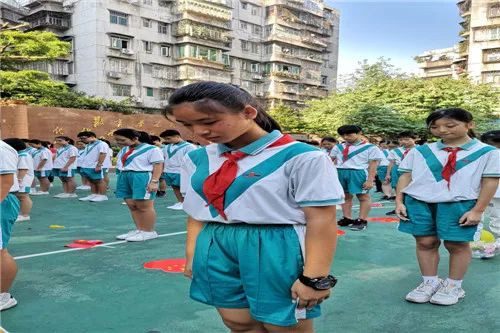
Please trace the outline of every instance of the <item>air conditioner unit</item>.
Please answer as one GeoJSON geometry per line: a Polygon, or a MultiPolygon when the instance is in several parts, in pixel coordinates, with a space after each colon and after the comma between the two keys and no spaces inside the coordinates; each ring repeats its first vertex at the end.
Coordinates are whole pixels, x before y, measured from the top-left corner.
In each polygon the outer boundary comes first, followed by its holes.
{"type": "Polygon", "coordinates": [[[108,77],[111,78],[116,79],[120,79],[122,77],[121,73],[114,71],[109,71],[107,74],[108,77]]]}
{"type": "Polygon", "coordinates": [[[124,48],[120,50],[122,51],[121,52],[122,54],[133,55],[134,53],[133,51],[129,49],[124,48]]]}
{"type": "Polygon", "coordinates": [[[263,97],[264,95],[264,93],[262,92],[256,92],[255,95],[257,97],[263,97]]]}
{"type": "Polygon", "coordinates": [[[252,79],[257,80],[262,80],[263,78],[261,75],[255,74],[253,76],[252,74],[252,79]]]}

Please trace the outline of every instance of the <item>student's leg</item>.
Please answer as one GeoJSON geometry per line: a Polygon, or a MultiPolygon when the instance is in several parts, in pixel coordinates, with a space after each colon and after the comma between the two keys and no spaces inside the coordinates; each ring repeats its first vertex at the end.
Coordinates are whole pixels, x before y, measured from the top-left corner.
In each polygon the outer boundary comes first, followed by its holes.
{"type": "Polygon", "coordinates": [[[366,220],[370,211],[371,207],[371,199],[370,194],[367,193],[363,194],[357,194],[357,197],[360,203],[359,219],[366,220]]]}
{"type": "Polygon", "coordinates": [[[43,192],[48,192],[49,190],[50,185],[50,181],[49,181],[48,177],[41,177],[39,178],[40,186],[40,191],[43,192]]]}
{"type": "Polygon", "coordinates": [[[14,259],[10,254],[7,249],[1,249],[0,254],[1,263],[0,266],[0,278],[1,276],[0,292],[4,293],[9,291],[12,285],[17,273],[17,265],[14,259]]]}
{"type": "Polygon", "coordinates": [[[232,333],[240,332],[243,333],[268,333],[263,324],[259,322],[252,318],[248,309],[236,309],[218,308],[217,310],[223,321],[226,327],[230,329],[232,333]]]}
{"type": "Polygon", "coordinates": [[[455,280],[462,280],[466,272],[471,260],[471,250],[470,246],[468,242],[464,242],[444,241],[444,245],[450,254],[449,271],[449,278],[455,280]]]}
{"type": "Polygon", "coordinates": [[[63,189],[63,193],[68,193],[67,190],[67,185],[66,181],[67,182],[66,178],[61,176],[62,177],[59,177],[60,180],[62,184],[63,189]]]}
{"type": "Polygon", "coordinates": [[[176,196],[177,200],[177,201],[182,203],[184,200],[184,199],[180,191],[180,188],[176,186],[172,186],[173,191],[175,196],[176,196]]]}
{"type": "Polygon", "coordinates": [[[391,183],[387,183],[383,182],[382,185],[382,190],[385,196],[389,197],[389,199],[392,195],[392,188],[390,184],[391,183]]]}
{"type": "Polygon", "coordinates": [[[487,210],[487,214],[488,214],[490,219],[489,224],[489,228],[492,233],[494,233],[497,238],[500,238],[500,198],[493,198],[487,210]]]}
{"type": "Polygon", "coordinates": [[[165,179],[161,178],[160,177],[159,186],[159,190],[165,192],[167,188],[167,185],[165,179]]]}
{"type": "Polygon", "coordinates": [[[128,198],[126,199],[124,199],[129,209],[133,220],[135,225],[136,225],[136,229],[139,229],[137,221],[138,221],[140,216],[139,216],[137,207],[136,206],[136,200],[135,200],[128,198]]]}
{"type": "Polygon", "coordinates": [[[74,180],[74,177],[65,177],[65,185],[66,185],[65,189],[65,193],[69,193],[71,194],[75,193],[76,189],[76,184],[74,180]]]}
{"type": "Polygon", "coordinates": [[[104,179],[103,179],[96,181],[96,186],[97,194],[102,195],[106,195],[107,189],[107,185],[104,179]]]}
{"type": "Polygon", "coordinates": [[[94,194],[98,194],[98,184],[99,180],[90,180],[89,178],[89,181],[91,189],[91,193],[94,194]]]}
{"type": "Polygon", "coordinates": [[[416,242],[416,249],[417,259],[421,270],[422,276],[436,276],[438,275],[437,271],[440,258],[439,253],[440,240],[435,236],[415,236],[416,242]]]}
{"type": "Polygon", "coordinates": [[[349,194],[350,193],[345,193],[345,197],[344,204],[341,205],[343,214],[343,216],[347,218],[352,219],[352,203],[353,195],[349,194]]]}
{"type": "Polygon", "coordinates": [[[266,329],[268,333],[314,333],[313,320],[311,319],[307,319],[305,320],[299,320],[297,325],[289,327],[283,327],[267,324],[263,324],[266,329]]]}
{"type": "MultiPolygon", "coordinates": [[[[133,218],[138,230],[146,231],[150,232],[154,230],[156,219],[156,213],[154,209],[154,200],[133,200],[134,211],[131,210],[133,218]]],[[[126,201],[130,208],[129,199],[126,200],[126,201]]]]}
{"type": "Polygon", "coordinates": [[[16,193],[16,197],[19,199],[20,203],[20,215],[25,217],[29,216],[32,208],[32,201],[28,193],[16,193]]]}

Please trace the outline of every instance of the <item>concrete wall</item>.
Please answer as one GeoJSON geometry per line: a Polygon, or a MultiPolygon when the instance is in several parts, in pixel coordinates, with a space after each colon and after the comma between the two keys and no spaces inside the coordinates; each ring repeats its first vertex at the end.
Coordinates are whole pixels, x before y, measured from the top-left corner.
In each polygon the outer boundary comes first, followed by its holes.
{"type": "Polygon", "coordinates": [[[184,138],[196,141],[200,141],[192,136],[188,130],[175,124],[159,114],[152,115],[144,114],[125,115],[120,113],[90,110],[72,109],[53,107],[45,107],[25,105],[0,106],[0,138],[6,138],[13,137],[37,139],[52,141],[56,135],[64,135],[76,139],[76,134],[83,130],[89,130],[94,132],[99,136],[112,141],[112,132],[119,128],[132,128],[157,135],[167,129],[176,129],[181,132],[184,138]]]}

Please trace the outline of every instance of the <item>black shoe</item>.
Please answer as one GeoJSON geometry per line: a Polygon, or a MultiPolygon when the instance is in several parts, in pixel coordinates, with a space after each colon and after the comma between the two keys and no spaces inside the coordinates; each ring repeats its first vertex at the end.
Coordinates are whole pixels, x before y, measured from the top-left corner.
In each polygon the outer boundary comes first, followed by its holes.
{"type": "Polygon", "coordinates": [[[390,200],[390,197],[389,197],[385,195],[380,199],[383,200],[390,200]]]}
{"type": "Polygon", "coordinates": [[[362,231],[366,229],[367,227],[367,221],[362,219],[357,218],[354,222],[350,227],[350,230],[357,231],[362,231]]]}
{"type": "Polygon", "coordinates": [[[166,191],[157,191],[157,195],[156,196],[160,198],[165,196],[166,195],[166,191]]]}
{"type": "Polygon", "coordinates": [[[388,212],[385,214],[389,216],[390,215],[396,215],[396,214],[395,210],[393,210],[388,212]]]}
{"type": "Polygon", "coordinates": [[[349,219],[349,218],[344,217],[338,221],[337,222],[338,226],[345,227],[352,225],[355,221],[353,219],[349,219]]]}
{"type": "Polygon", "coordinates": [[[392,197],[388,197],[388,200],[394,201],[396,198],[395,196],[390,196],[392,197]]]}

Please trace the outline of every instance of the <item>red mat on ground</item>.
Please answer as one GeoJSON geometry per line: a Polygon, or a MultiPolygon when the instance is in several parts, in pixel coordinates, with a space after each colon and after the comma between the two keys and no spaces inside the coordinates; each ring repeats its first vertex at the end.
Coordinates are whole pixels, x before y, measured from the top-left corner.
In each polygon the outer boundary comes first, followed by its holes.
{"type": "Polygon", "coordinates": [[[342,230],[337,229],[339,230],[337,230],[337,235],[340,236],[346,235],[345,234],[346,232],[342,230]]]}
{"type": "Polygon", "coordinates": [[[74,248],[91,248],[96,246],[97,245],[103,244],[103,241],[99,240],[76,240],[72,243],[65,245],[65,247],[74,248]]]}
{"type": "Polygon", "coordinates": [[[147,269],[150,269],[161,270],[168,273],[181,273],[184,271],[186,260],[183,258],[178,258],[176,259],[165,259],[152,261],[144,263],[143,267],[147,269]]]}
{"type": "Polygon", "coordinates": [[[374,217],[372,218],[367,218],[367,221],[372,222],[389,223],[394,223],[399,222],[399,218],[391,217],[374,217]]]}

